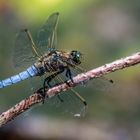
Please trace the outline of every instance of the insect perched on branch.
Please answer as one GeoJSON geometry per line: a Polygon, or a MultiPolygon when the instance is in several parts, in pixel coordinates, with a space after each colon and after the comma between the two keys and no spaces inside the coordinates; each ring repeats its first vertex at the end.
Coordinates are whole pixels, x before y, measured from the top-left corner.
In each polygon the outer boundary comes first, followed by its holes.
{"type": "MultiPolygon", "coordinates": [[[[46,75],[43,81],[43,91],[42,95],[45,99],[45,93],[47,89],[45,87],[47,86],[48,88],[52,87],[51,82],[52,80],[56,78],[60,80],[62,79],[59,76],[60,74],[65,73],[65,76],[73,81],[71,69],[80,68],[77,66],[81,64],[81,59],[82,53],[81,55],[80,51],[74,50],[67,52],[59,50],[56,49],[57,41],[56,32],[59,15],[59,13],[57,12],[49,16],[49,17],[43,26],[42,26],[37,35],[37,40],[35,43],[30,32],[28,29],[24,29],[20,31],[17,35],[15,43],[14,63],[16,67],[19,67],[24,66],[25,70],[24,71],[19,73],[4,80],[0,80],[0,88],[3,88],[9,85],[11,85],[30,78],[37,77],[41,77],[45,75],[46,75]]],[[[73,90],[72,90],[75,95],[76,96],[86,105],[85,101],[78,93],[73,90]]],[[[58,98],[62,101],[60,96],[58,94],[58,98]]]]}

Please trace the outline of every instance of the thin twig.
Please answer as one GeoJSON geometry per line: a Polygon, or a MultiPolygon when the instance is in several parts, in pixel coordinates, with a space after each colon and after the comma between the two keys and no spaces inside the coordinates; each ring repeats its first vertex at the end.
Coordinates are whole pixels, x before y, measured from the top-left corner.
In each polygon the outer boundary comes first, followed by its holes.
{"type": "MultiPolygon", "coordinates": [[[[47,100],[48,99],[61,92],[61,91],[65,91],[82,83],[84,83],[90,80],[90,79],[97,78],[109,73],[113,72],[117,70],[123,69],[137,64],[140,63],[140,52],[139,52],[130,56],[123,58],[120,59],[108,64],[106,64],[102,66],[92,70],[88,71],[84,73],[78,74],[77,76],[73,77],[73,82],[70,81],[72,80],[69,80],[65,83],[61,83],[49,89],[46,93],[47,97],[48,96],[47,100]]],[[[43,101],[42,96],[39,94],[43,91],[41,90],[39,90],[27,98],[23,100],[11,108],[4,112],[0,115],[0,126],[5,125],[5,124],[13,119],[25,111],[30,108],[34,105],[43,101]]]]}

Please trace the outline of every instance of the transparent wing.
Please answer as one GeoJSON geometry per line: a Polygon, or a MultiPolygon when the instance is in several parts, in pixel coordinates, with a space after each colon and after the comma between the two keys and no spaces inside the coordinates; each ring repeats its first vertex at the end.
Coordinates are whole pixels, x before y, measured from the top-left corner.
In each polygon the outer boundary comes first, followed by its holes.
{"type": "Polygon", "coordinates": [[[93,91],[106,92],[110,92],[111,90],[114,86],[114,84],[108,80],[104,79],[105,78],[107,77],[98,77],[100,78],[96,78],[92,80],[91,81],[87,86],[93,90],[93,91]]]}
{"type": "Polygon", "coordinates": [[[54,13],[51,15],[49,17],[43,26],[42,26],[37,35],[37,46],[43,55],[46,51],[54,49],[56,46],[57,41],[55,40],[57,39],[56,34],[56,29],[58,21],[59,13],[57,12],[58,13],[54,13]]]}
{"type": "MultiPolygon", "coordinates": [[[[114,81],[113,80],[108,78],[104,76],[96,78],[95,78],[90,82],[92,86],[92,88],[97,89],[95,90],[106,91],[108,90],[108,91],[113,87],[113,83],[114,81]]],[[[71,71],[73,75],[74,76],[75,76],[79,73],[83,73],[87,71],[81,66],[76,66],[75,64],[75,69],[71,69],[71,71]]],[[[83,85],[85,84],[87,83],[83,83],[83,85]]]]}
{"type": "Polygon", "coordinates": [[[31,40],[28,35],[28,31],[27,30],[25,31],[26,30],[22,30],[17,34],[16,38],[15,45],[14,55],[13,60],[15,67],[25,67],[34,63],[36,59],[37,56],[35,50],[32,48],[34,47],[33,40],[31,42],[32,37],[31,40]]]}
{"type": "MultiPolygon", "coordinates": [[[[79,96],[77,96],[78,93],[73,89],[71,89],[70,93],[66,93],[66,92],[58,95],[52,99],[51,98],[48,102],[49,104],[54,106],[53,110],[54,112],[54,108],[57,108],[57,112],[58,110],[59,114],[63,114],[64,115],[65,113],[66,117],[68,115],[73,115],[71,116],[75,117],[75,114],[79,116],[78,117],[84,116],[85,115],[85,111],[86,107],[83,102],[80,95],[80,99],[79,96]]],[[[64,82],[66,79],[66,77],[64,73],[61,74],[56,77],[51,81],[51,85],[55,85],[59,83],[64,82]]]]}
{"type": "Polygon", "coordinates": [[[78,114],[80,115],[77,117],[82,117],[84,116],[86,112],[85,107],[81,101],[71,92],[73,91],[66,91],[68,92],[64,92],[60,94],[59,95],[59,99],[57,95],[47,100],[49,101],[45,102],[48,103],[47,109],[51,110],[47,113],[54,114],[54,113],[58,115],[57,116],[70,117],[70,118],[72,117],[76,117],[78,116],[74,116],[78,114]]]}

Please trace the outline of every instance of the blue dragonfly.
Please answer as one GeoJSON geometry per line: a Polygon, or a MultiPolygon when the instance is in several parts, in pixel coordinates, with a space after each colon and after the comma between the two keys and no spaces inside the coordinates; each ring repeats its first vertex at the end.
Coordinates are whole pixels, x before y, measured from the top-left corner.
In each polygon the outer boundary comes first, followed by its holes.
{"type": "MultiPolygon", "coordinates": [[[[46,85],[49,89],[52,85],[50,83],[53,79],[57,77],[58,79],[59,74],[61,74],[65,72],[65,76],[70,79],[73,83],[71,68],[77,68],[81,63],[81,59],[82,55],[79,51],[75,50],[73,50],[69,52],[61,51],[56,49],[57,42],[56,35],[56,31],[58,22],[59,14],[60,13],[56,12],[49,16],[49,17],[43,26],[42,26],[37,35],[37,39],[36,44],[34,41],[29,30],[27,29],[22,30],[18,33],[16,38],[15,45],[14,63],[16,67],[25,66],[29,66],[25,70],[19,73],[4,80],[0,80],[0,88],[3,88],[8,86],[30,78],[37,77],[41,77],[49,73],[50,75],[44,78],[43,83],[43,92],[44,94],[42,94],[43,98],[45,98],[45,94],[46,85]]],[[[76,92],[74,92],[77,97],[86,105],[86,101],[76,92]]],[[[60,97],[58,96],[60,99],[62,101],[60,97]]]]}

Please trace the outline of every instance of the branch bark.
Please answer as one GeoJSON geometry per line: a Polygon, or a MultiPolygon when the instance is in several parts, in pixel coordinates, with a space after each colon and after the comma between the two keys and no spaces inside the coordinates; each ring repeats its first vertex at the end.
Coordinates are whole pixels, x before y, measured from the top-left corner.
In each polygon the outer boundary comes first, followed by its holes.
{"type": "MultiPolygon", "coordinates": [[[[68,80],[67,83],[61,83],[51,88],[46,92],[47,98],[45,99],[48,99],[56,95],[62,91],[65,91],[82,83],[88,82],[90,80],[94,78],[97,78],[109,73],[122,69],[135,65],[139,63],[140,63],[140,52],[139,52],[124,58],[122,58],[111,63],[106,64],[102,66],[91,70],[84,73],[78,74],[77,76],[73,77],[73,81],[75,82],[71,82],[71,80],[68,80]]],[[[6,124],[8,122],[12,120],[20,114],[24,112],[36,104],[41,103],[43,100],[42,96],[39,94],[43,91],[42,90],[38,90],[33,94],[15,105],[11,108],[4,112],[0,115],[0,126],[2,126],[6,124]]]]}

